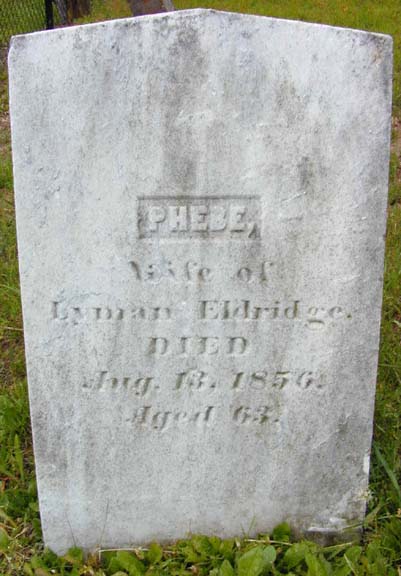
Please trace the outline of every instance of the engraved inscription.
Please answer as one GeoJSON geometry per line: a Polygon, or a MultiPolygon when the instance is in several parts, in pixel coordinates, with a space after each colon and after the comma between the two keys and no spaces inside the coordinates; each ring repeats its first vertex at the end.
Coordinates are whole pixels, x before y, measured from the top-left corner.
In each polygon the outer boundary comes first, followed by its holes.
{"type": "MultiPolygon", "coordinates": [[[[162,282],[170,282],[186,284],[195,284],[209,283],[216,279],[221,269],[216,270],[212,270],[211,266],[203,264],[194,260],[189,260],[185,262],[175,262],[165,258],[161,252],[159,262],[130,260],[128,263],[133,273],[134,279],[143,284],[158,284],[162,282]]],[[[230,280],[243,284],[262,284],[266,285],[271,275],[271,269],[275,263],[264,260],[259,262],[254,267],[243,266],[233,268],[229,275],[230,280]]]]}
{"type": "MultiPolygon", "coordinates": [[[[178,263],[166,258],[160,253],[159,261],[145,261],[130,260],[129,265],[136,281],[140,283],[158,284],[162,282],[182,283],[184,285],[209,283],[217,279],[221,269],[213,270],[210,265],[206,265],[193,260],[178,263]]],[[[242,266],[233,268],[229,275],[230,280],[242,284],[266,284],[271,274],[271,269],[274,265],[274,262],[265,261],[261,261],[253,267],[242,266]]]]}
{"type": "Polygon", "coordinates": [[[83,388],[90,388],[93,390],[114,390],[118,392],[123,391],[139,396],[144,396],[152,390],[158,389],[159,387],[154,381],[154,377],[150,376],[142,376],[138,377],[128,376],[120,376],[122,377],[111,376],[107,370],[102,370],[92,384],[84,383],[83,388]]]}
{"type": "MultiPolygon", "coordinates": [[[[70,325],[74,331],[90,329],[95,333],[99,331],[112,337],[117,330],[120,338],[132,343],[133,356],[124,368],[107,355],[99,356],[99,366],[90,377],[84,378],[81,385],[84,393],[99,400],[125,405],[123,420],[127,426],[148,432],[161,433],[179,427],[187,427],[205,433],[222,421],[246,433],[250,430],[272,429],[282,418],[282,409],[289,395],[308,397],[327,393],[327,378],[312,360],[307,358],[294,366],[278,359],[269,348],[272,342],[266,341],[266,356],[259,358],[259,335],[264,327],[290,328],[300,337],[307,332],[311,341],[317,341],[325,331],[335,330],[353,317],[338,301],[308,301],[295,295],[284,297],[270,288],[276,284],[274,276],[282,265],[263,254],[255,261],[232,261],[222,267],[201,255],[188,253],[188,259],[181,260],[157,250],[142,258],[134,254],[129,262],[128,277],[134,286],[133,294],[144,294],[133,301],[87,294],[68,299],[55,294],[48,307],[48,317],[59,330],[70,325]],[[138,355],[149,359],[142,364],[138,359],[138,355]],[[225,287],[216,293],[214,285],[225,287]],[[180,288],[186,288],[180,298],[180,288]]],[[[179,199],[173,211],[166,198],[140,200],[139,225],[143,238],[198,238],[222,234],[227,238],[258,237],[260,230],[254,197],[243,210],[233,197],[225,197],[224,202],[218,198],[179,199]]]]}
{"type": "MultiPolygon", "coordinates": [[[[217,418],[221,419],[224,415],[225,410],[221,407],[209,406],[199,410],[190,411],[180,410],[161,410],[150,405],[138,407],[125,421],[129,424],[161,432],[173,426],[180,425],[189,425],[199,427],[207,427],[213,420],[217,418]]],[[[256,425],[261,425],[271,422],[275,423],[279,421],[277,411],[272,407],[267,405],[247,406],[241,405],[232,409],[228,416],[237,425],[243,426],[256,425]]]]}
{"type": "Polygon", "coordinates": [[[200,320],[211,320],[224,321],[229,320],[258,321],[262,322],[276,320],[284,320],[303,321],[307,327],[314,329],[318,329],[324,326],[327,321],[334,321],[343,319],[346,315],[348,317],[341,306],[333,306],[329,308],[305,305],[298,300],[295,300],[289,303],[285,303],[278,301],[268,305],[263,305],[257,304],[249,300],[202,300],[199,304],[198,312],[200,320]]]}
{"type": "Polygon", "coordinates": [[[246,338],[240,337],[229,337],[223,338],[208,336],[209,337],[199,336],[186,336],[171,338],[157,336],[149,339],[148,353],[160,356],[172,354],[183,355],[207,356],[220,354],[233,355],[243,355],[248,351],[249,343],[246,338]]]}
{"type": "Polygon", "coordinates": [[[321,381],[314,372],[306,370],[282,370],[270,372],[266,369],[248,373],[246,372],[238,372],[235,376],[232,383],[232,389],[236,390],[240,390],[248,388],[252,390],[262,390],[268,387],[275,388],[280,390],[287,386],[295,386],[303,390],[313,386],[320,389],[324,386],[321,381]]]}
{"type": "Polygon", "coordinates": [[[197,390],[212,389],[216,387],[216,383],[215,379],[211,378],[205,371],[194,368],[186,371],[178,373],[175,385],[175,389],[182,389],[186,388],[192,390],[197,390]]]}
{"type": "Polygon", "coordinates": [[[206,425],[214,418],[215,406],[208,406],[204,409],[191,412],[178,410],[164,410],[154,409],[151,405],[138,408],[133,413],[127,420],[128,423],[155,430],[162,431],[174,425],[193,425],[202,426],[206,425]]]}
{"type": "Polygon", "coordinates": [[[222,377],[217,377],[214,372],[200,369],[195,367],[170,375],[168,371],[161,379],[152,375],[139,375],[113,374],[106,370],[99,371],[90,383],[84,382],[82,386],[90,394],[96,393],[122,396],[129,403],[130,409],[125,420],[127,424],[153,431],[162,432],[170,428],[183,425],[205,430],[213,421],[230,420],[232,424],[241,428],[256,427],[267,424],[271,426],[279,422],[281,417],[280,400],[284,393],[283,389],[288,386],[306,395],[320,393],[323,387],[324,375],[308,370],[298,369],[288,370],[282,369],[278,370],[266,369],[249,372],[244,371],[238,372],[233,371],[222,377]],[[193,393],[202,399],[202,407],[196,402],[194,407],[188,406],[188,399],[194,398],[193,393]],[[169,400],[179,401],[181,405],[165,406],[166,391],[169,400]],[[224,392],[228,402],[222,402],[218,389],[224,392]],[[147,404],[134,406],[143,399],[147,404]],[[133,398],[134,404],[133,408],[128,398],[133,398]],[[244,396],[244,391],[252,392],[244,396]],[[228,403],[231,395],[233,403],[228,403]]]}
{"type": "Polygon", "coordinates": [[[172,315],[171,308],[163,306],[142,306],[140,305],[123,307],[93,306],[75,306],[59,301],[53,301],[51,304],[51,316],[53,320],[75,324],[83,322],[108,323],[113,324],[114,322],[119,323],[142,320],[147,321],[158,321],[169,320],[172,315]]]}
{"type": "Polygon", "coordinates": [[[202,265],[195,261],[188,261],[180,266],[175,265],[170,261],[162,260],[159,264],[153,263],[140,264],[139,262],[132,260],[129,263],[136,280],[145,283],[157,284],[163,280],[172,280],[176,282],[189,283],[195,283],[210,282],[212,279],[212,272],[210,268],[202,265]]]}
{"type": "MultiPolygon", "coordinates": [[[[231,372],[219,381],[213,373],[195,367],[173,374],[171,380],[170,389],[175,390],[212,392],[217,388],[223,387],[227,392],[234,390],[240,392],[248,389],[252,391],[281,390],[288,386],[304,390],[311,388],[319,390],[323,388],[323,379],[322,375],[310,370],[301,369],[295,370],[279,369],[281,370],[264,369],[249,371],[231,372]]],[[[112,374],[107,370],[101,370],[91,382],[84,381],[82,386],[93,391],[99,390],[104,391],[127,392],[139,396],[144,396],[149,393],[158,391],[160,387],[154,375],[118,375],[112,374]]],[[[163,378],[163,387],[167,387],[168,373],[163,378]]]]}
{"type": "Polygon", "coordinates": [[[274,416],[274,409],[266,405],[256,407],[242,406],[236,408],[233,412],[233,418],[234,422],[241,425],[252,424],[266,424],[271,418],[274,422],[278,422],[280,420],[274,416]]]}
{"type": "Polygon", "coordinates": [[[138,230],[139,238],[167,238],[180,239],[197,238],[201,239],[216,238],[251,240],[260,238],[261,207],[259,196],[213,196],[201,197],[185,196],[161,197],[146,197],[138,198],[137,215],[138,230]]]}

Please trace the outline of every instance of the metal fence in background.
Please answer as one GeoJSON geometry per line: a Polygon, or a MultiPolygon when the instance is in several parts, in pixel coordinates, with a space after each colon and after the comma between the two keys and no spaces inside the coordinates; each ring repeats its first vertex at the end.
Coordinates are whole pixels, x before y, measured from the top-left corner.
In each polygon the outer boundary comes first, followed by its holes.
{"type": "Polygon", "coordinates": [[[53,9],[53,4],[52,0],[0,0],[0,45],[6,45],[9,41],[11,36],[17,34],[26,33],[53,27],[53,18],[57,16],[57,11],[53,9]]]}

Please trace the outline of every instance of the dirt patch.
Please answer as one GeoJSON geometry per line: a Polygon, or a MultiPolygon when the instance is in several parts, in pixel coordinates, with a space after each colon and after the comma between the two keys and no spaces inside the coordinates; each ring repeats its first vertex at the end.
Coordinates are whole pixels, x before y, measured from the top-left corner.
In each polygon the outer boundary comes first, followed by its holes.
{"type": "Polygon", "coordinates": [[[9,122],[8,109],[7,102],[8,98],[7,91],[8,93],[7,70],[7,61],[8,47],[0,45],[0,134],[3,134],[5,131],[10,129],[9,122]]]}
{"type": "Polygon", "coordinates": [[[10,128],[9,114],[8,112],[4,112],[0,114],[0,132],[11,129],[10,128]]]}
{"type": "Polygon", "coordinates": [[[392,123],[393,138],[392,140],[391,151],[396,154],[399,159],[401,156],[401,119],[394,117],[393,116],[392,123]]]}
{"type": "Polygon", "coordinates": [[[8,50],[8,46],[0,45],[0,66],[6,66],[8,50]]]}
{"type": "Polygon", "coordinates": [[[397,156],[398,163],[397,161],[396,179],[397,183],[401,183],[401,119],[393,116],[392,125],[392,135],[391,152],[397,156]]]}
{"type": "Polygon", "coordinates": [[[9,116],[8,112],[3,112],[5,113],[0,114],[0,156],[6,157],[10,152],[11,141],[10,132],[10,127],[9,116]]]}
{"type": "Polygon", "coordinates": [[[10,143],[10,122],[8,108],[8,96],[7,73],[6,68],[7,66],[6,61],[7,51],[0,48],[0,153],[4,155],[9,153],[10,143]]]}

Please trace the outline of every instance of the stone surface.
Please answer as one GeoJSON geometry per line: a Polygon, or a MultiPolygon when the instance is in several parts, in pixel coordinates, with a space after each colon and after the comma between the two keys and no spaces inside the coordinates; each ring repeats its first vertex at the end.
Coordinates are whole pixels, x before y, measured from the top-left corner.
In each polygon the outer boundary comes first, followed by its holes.
{"type": "Polygon", "coordinates": [[[265,532],[284,520],[308,535],[336,534],[365,515],[380,320],[391,104],[391,39],[385,36],[304,23],[201,10],[194,10],[45,32],[14,38],[10,54],[11,108],[19,252],[28,376],[41,514],[46,544],[59,553],[74,544],[90,549],[170,540],[195,532],[227,536],[265,532]]]}

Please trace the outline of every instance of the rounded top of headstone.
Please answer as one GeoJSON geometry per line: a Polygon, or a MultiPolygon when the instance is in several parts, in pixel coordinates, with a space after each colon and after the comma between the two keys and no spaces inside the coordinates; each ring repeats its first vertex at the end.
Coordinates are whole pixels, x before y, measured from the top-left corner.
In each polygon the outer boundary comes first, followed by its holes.
{"type": "Polygon", "coordinates": [[[212,20],[224,21],[226,25],[239,20],[257,27],[263,26],[267,29],[282,28],[290,31],[296,29],[307,31],[320,30],[327,32],[331,31],[336,34],[355,34],[365,38],[365,42],[369,42],[369,38],[377,38],[384,42],[392,44],[392,37],[385,34],[356,29],[333,26],[325,24],[278,18],[268,16],[224,11],[202,8],[194,8],[196,9],[180,10],[105,21],[79,25],[75,26],[35,32],[13,36],[11,40],[11,47],[25,45],[26,38],[33,39],[47,37],[58,37],[71,34],[80,34],[82,30],[109,30],[116,29],[121,30],[145,26],[159,21],[183,24],[184,21],[190,22],[203,21],[207,19],[212,20]]]}

